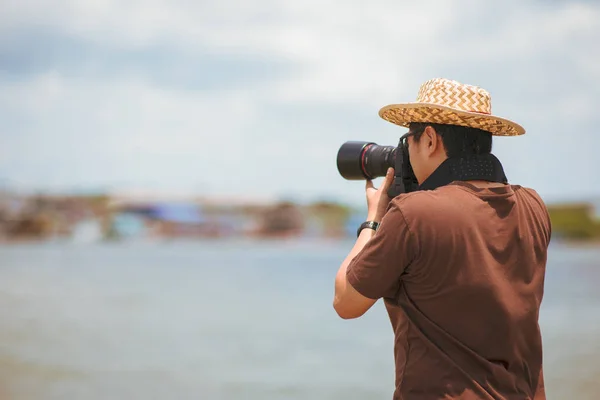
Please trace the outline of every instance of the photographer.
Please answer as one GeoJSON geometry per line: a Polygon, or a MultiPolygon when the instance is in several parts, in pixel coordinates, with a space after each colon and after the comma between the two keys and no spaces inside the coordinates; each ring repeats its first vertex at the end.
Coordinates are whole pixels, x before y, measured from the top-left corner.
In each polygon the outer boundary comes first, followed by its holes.
{"type": "Polygon", "coordinates": [[[390,168],[380,188],[376,189],[369,177],[366,182],[367,218],[359,229],[356,244],[342,264],[335,279],[334,309],[344,319],[361,317],[378,299],[383,298],[395,334],[394,351],[396,373],[394,399],[545,399],[542,366],[542,342],[538,319],[542,298],[547,253],[551,232],[550,220],[544,202],[534,190],[509,183],[499,160],[491,153],[493,136],[517,136],[526,133],[518,124],[491,114],[491,99],[488,92],[480,88],[445,79],[433,79],[422,85],[415,103],[389,105],[380,110],[380,117],[409,130],[401,139],[418,185],[416,190],[389,198],[388,190],[394,181],[394,169],[390,168]]]}

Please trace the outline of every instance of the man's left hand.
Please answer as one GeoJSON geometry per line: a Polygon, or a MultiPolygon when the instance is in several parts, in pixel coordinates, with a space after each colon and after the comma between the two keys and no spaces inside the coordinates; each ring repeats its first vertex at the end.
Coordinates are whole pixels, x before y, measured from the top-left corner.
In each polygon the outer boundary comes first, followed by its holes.
{"type": "Polygon", "coordinates": [[[371,221],[380,222],[386,212],[391,199],[388,195],[387,192],[394,179],[394,168],[388,168],[384,181],[380,188],[378,189],[374,187],[372,180],[366,180],[366,194],[368,210],[368,215],[367,220],[371,221]]]}

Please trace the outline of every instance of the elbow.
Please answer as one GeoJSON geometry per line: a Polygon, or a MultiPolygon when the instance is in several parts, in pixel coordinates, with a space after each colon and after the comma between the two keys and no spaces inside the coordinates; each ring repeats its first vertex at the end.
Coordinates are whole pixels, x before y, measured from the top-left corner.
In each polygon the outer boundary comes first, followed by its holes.
{"type": "Polygon", "coordinates": [[[337,312],[338,316],[342,319],[345,320],[349,320],[358,318],[360,316],[357,316],[350,314],[345,313],[337,312]]]}
{"type": "Polygon", "coordinates": [[[354,312],[346,307],[344,307],[342,303],[336,298],[333,303],[333,307],[339,317],[345,320],[354,319],[359,317],[363,314],[358,314],[354,312]]]}

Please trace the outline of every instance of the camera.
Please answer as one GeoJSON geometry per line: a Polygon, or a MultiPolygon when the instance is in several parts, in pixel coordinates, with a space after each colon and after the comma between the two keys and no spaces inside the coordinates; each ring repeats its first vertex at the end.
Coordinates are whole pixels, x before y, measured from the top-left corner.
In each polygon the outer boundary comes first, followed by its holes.
{"type": "Polygon", "coordinates": [[[382,146],[372,142],[358,141],[350,141],[346,142],[339,148],[337,156],[337,165],[338,171],[343,178],[349,180],[360,180],[373,179],[385,176],[388,168],[394,168],[394,180],[388,190],[388,196],[392,198],[397,196],[402,193],[406,193],[414,191],[418,189],[418,183],[411,166],[408,154],[408,150],[401,137],[398,146],[382,146]]]}

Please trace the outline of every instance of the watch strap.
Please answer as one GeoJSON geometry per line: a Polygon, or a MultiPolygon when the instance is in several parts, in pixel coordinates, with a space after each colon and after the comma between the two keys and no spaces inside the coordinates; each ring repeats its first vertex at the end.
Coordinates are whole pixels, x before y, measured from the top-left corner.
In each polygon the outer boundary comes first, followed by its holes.
{"type": "Polygon", "coordinates": [[[378,222],[372,221],[366,221],[362,223],[357,230],[357,237],[359,236],[362,230],[366,228],[371,229],[372,229],[375,231],[377,230],[380,224],[378,222]]]}

